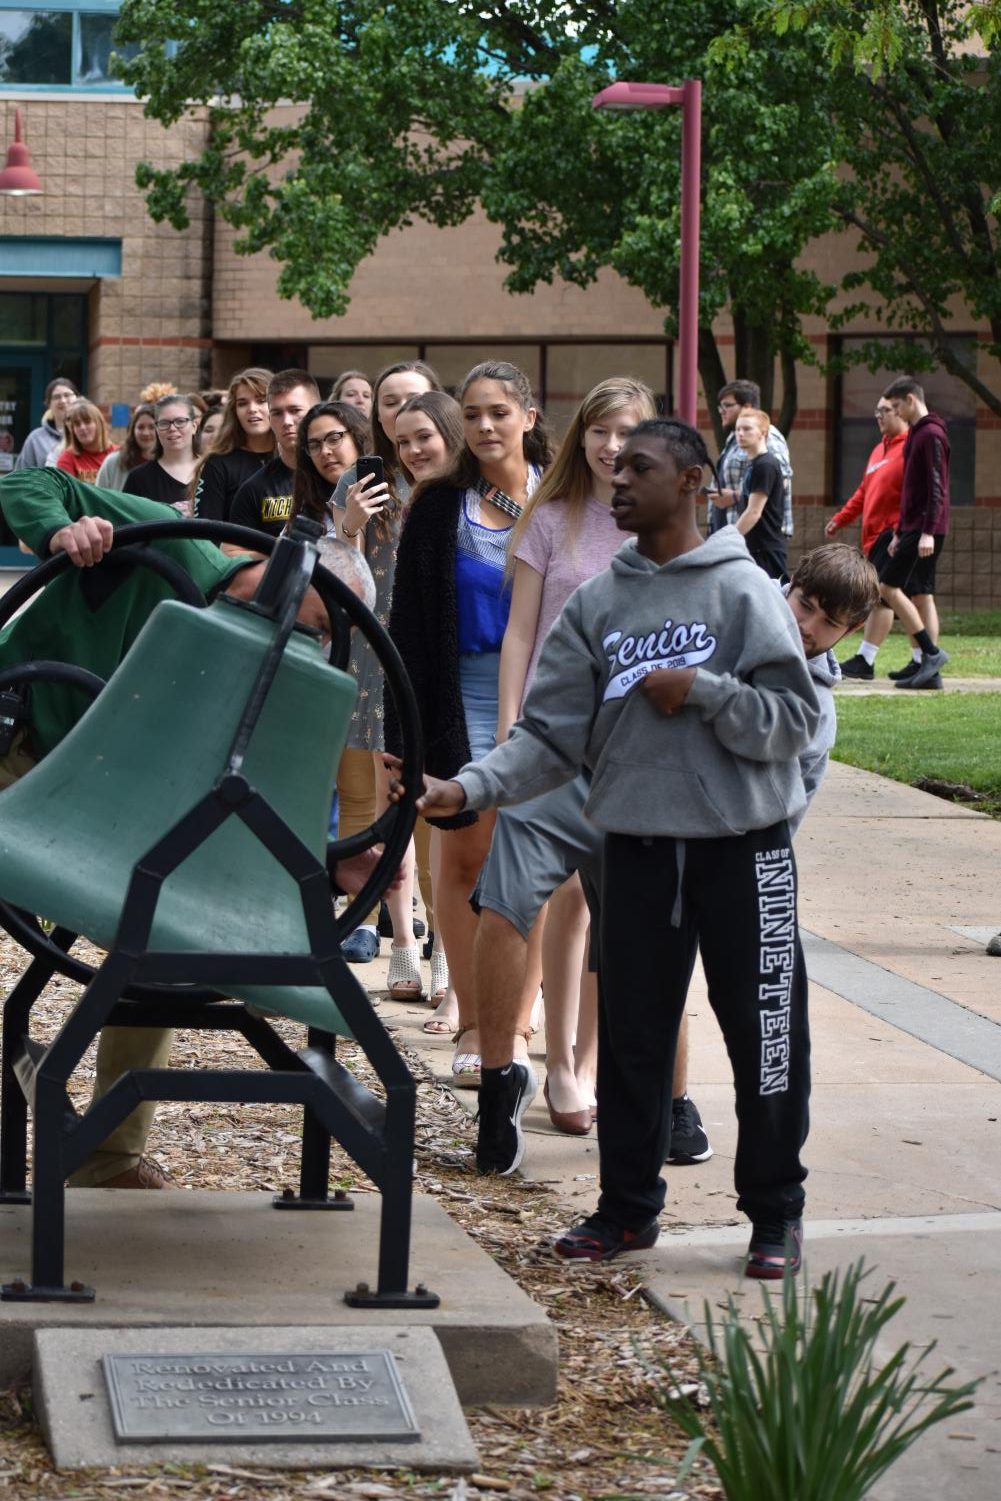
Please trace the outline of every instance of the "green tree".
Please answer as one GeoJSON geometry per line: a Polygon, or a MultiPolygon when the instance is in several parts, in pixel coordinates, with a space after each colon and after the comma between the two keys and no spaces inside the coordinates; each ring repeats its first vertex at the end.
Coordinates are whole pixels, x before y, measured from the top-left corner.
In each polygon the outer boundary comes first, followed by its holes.
{"type": "Polygon", "coordinates": [[[442,226],[462,221],[477,199],[485,156],[506,119],[507,86],[502,75],[485,69],[477,22],[461,7],[430,0],[352,0],[124,0],[116,40],[143,44],[138,57],[119,65],[121,75],[146,101],[146,113],[169,127],[194,103],[208,110],[208,143],[201,155],[170,170],[142,163],[136,173],[154,219],[186,227],[188,193],[200,190],[239,233],[235,248],[244,254],[267,250],[281,265],[277,288],[281,297],[297,297],[317,318],[343,314],[351,275],[383,234],[418,215],[442,226]],[[298,119],[274,115],[274,106],[291,100],[303,106],[298,119]]]}
{"type": "Polygon", "coordinates": [[[833,207],[842,225],[856,233],[864,264],[842,283],[857,299],[839,322],[863,312],[881,321],[887,331],[918,335],[918,346],[873,341],[859,353],[873,365],[943,366],[964,383],[995,413],[1001,415],[1001,255],[999,248],[998,142],[1001,137],[1001,3],[971,4],[964,0],[882,0],[864,5],[831,0],[800,4],[780,0],[765,7],[764,18],[778,35],[796,40],[800,28],[825,33],[831,63],[830,112],[840,155],[847,169],[833,207]],[[988,330],[978,346],[987,357],[976,371],[961,358],[950,335],[968,330],[971,319],[988,330]]]}
{"type": "Polygon", "coordinates": [[[170,126],[192,102],[208,108],[210,142],[200,157],[172,170],[139,167],[151,214],[182,227],[188,191],[200,189],[239,232],[240,251],[268,250],[280,262],[279,294],[298,297],[317,317],[342,313],[352,272],[382,234],[418,215],[439,224],[459,223],[480,200],[504,232],[502,254],[511,290],[522,291],[558,276],[585,287],[608,265],[645,293],[674,333],[677,316],[680,122],[677,111],[614,118],[592,112],[589,99],[612,75],[677,82],[690,75],[706,79],[699,368],[710,400],[728,373],[753,376],[771,406],[776,355],[783,371],[782,427],[791,427],[796,407],[796,361],[815,358],[800,329],[803,314],[823,311],[832,289],[798,263],[806,243],[829,226],[836,182],[823,99],[826,64],[820,35],[806,28],[793,48],[773,35],[757,39],[736,68],[714,63],[708,50],[721,31],[752,22],[758,0],[670,3],[659,0],[511,0],[497,8],[427,0],[124,0],[118,40],[144,43],[143,52],[121,69],[156,119],[170,126]],[[712,323],[729,309],[736,335],[732,363],[724,359],[712,323]],[[268,113],[281,100],[301,101],[304,115],[296,125],[268,113]]]}
{"type": "Polygon", "coordinates": [[[671,109],[623,115],[592,111],[590,97],[612,77],[678,83],[688,76],[704,79],[699,368],[709,405],[729,372],[758,380],[766,406],[773,406],[776,356],[784,378],[779,426],[791,427],[797,404],[796,361],[816,362],[802,329],[803,315],[823,312],[834,289],[801,263],[803,249],[830,226],[837,180],[823,95],[829,66],[819,31],[805,28],[794,48],[763,32],[739,52],[713,56],[718,37],[754,21],[757,0],[666,5],[660,0],[624,0],[615,7],[577,3],[562,8],[573,19],[573,34],[551,44],[559,59],[539,53],[522,57],[521,70],[538,84],[524,95],[493,155],[482,192],[487,214],[504,228],[502,259],[512,268],[507,284],[519,291],[556,276],[585,287],[608,264],[665,312],[665,329],[676,331],[680,243],[680,111],[671,109]],[[725,360],[713,324],[727,311],[734,322],[734,355],[725,360]]]}

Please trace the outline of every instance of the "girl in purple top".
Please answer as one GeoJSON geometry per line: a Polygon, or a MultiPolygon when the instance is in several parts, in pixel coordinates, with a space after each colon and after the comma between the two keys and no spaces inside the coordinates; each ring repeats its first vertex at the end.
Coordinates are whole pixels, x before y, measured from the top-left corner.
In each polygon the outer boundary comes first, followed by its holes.
{"type": "MultiPolygon", "coordinates": [[[[657,414],[652,392],[642,382],[626,377],[613,377],[600,382],[584,399],[573,418],[555,460],[514,526],[509,549],[509,570],[513,572],[512,606],[501,652],[497,742],[505,740],[528,691],[545,637],[570,595],[582,583],[607,567],[624,539],[610,512],[614,460],[634,425],[657,414]]],[[[555,893],[548,906],[542,941],[547,1057],[546,1097],[554,1126],[576,1133],[590,1129],[596,1069],[596,985],[584,962],[589,915],[578,875],[574,876],[555,893]]]]}

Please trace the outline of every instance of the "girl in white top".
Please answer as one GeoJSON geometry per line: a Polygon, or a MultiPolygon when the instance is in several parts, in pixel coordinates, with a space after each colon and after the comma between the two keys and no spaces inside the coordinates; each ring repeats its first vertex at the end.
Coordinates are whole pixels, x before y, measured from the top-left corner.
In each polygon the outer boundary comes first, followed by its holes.
{"type": "MultiPolygon", "coordinates": [[[[570,595],[582,583],[607,567],[624,539],[610,513],[615,458],[635,424],[657,415],[652,391],[638,380],[617,377],[603,380],[586,396],[574,416],[554,462],[515,525],[509,548],[509,568],[514,571],[511,609],[501,654],[497,743],[503,742],[521,711],[545,637],[570,595]]],[[[591,1126],[596,1067],[596,982],[585,963],[588,911],[579,877],[575,875],[556,892],[549,903],[542,939],[543,984],[546,1024],[547,1103],[556,1128],[582,1134],[591,1126]]]]}

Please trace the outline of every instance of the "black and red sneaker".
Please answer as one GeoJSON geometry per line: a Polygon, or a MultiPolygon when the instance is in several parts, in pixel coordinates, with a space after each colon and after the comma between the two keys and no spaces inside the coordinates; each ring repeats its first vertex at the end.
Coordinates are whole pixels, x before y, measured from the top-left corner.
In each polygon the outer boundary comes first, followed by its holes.
{"type": "Polygon", "coordinates": [[[803,1225],[801,1219],[776,1225],[753,1225],[744,1274],[756,1280],[780,1280],[787,1271],[793,1276],[799,1272],[802,1262],[803,1225]]]}
{"type": "Polygon", "coordinates": [[[656,1218],[637,1230],[629,1230],[595,1213],[564,1232],[554,1244],[555,1253],[563,1259],[596,1262],[607,1261],[624,1252],[649,1249],[657,1242],[660,1224],[656,1218]]]}

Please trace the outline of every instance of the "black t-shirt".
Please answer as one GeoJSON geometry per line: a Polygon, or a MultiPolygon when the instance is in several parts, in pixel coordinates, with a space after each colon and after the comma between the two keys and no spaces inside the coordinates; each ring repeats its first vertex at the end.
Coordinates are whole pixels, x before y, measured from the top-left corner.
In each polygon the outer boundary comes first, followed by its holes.
{"type": "Polygon", "coordinates": [[[199,473],[194,498],[194,513],[201,519],[227,521],[231,519],[232,504],[238,490],[245,482],[258,476],[271,457],[270,453],[252,452],[246,449],[238,449],[229,453],[209,455],[199,473]]]}
{"type": "Polygon", "coordinates": [[[232,503],[229,519],[232,524],[246,526],[275,537],[281,534],[291,514],[294,480],[294,472],[276,454],[259,473],[241,485],[232,503]]]}
{"type": "Polygon", "coordinates": [[[753,458],[744,475],[741,487],[738,508],[740,515],[745,511],[750,495],[765,491],[767,499],[762,513],[755,525],[746,535],[745,540],[752,556],[771,576],[778,577],[785,572],[787,553],[786,541],[782,531],[784,508],[784,479],[780,465],[771,453],[766,452],[753,458]]]}
{"type": "Polygon", "coordinates": [[[139,465],[128,474],[123,488],[125,492],[175,507],[186,504],[188,493],[188,487],[166,472],[156,459],[139,465]]]}

